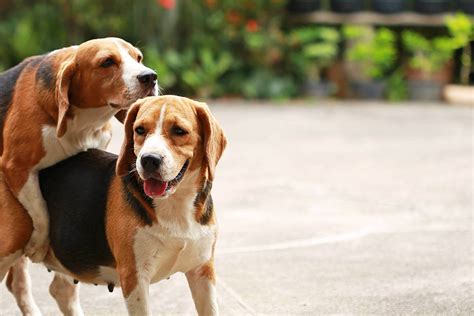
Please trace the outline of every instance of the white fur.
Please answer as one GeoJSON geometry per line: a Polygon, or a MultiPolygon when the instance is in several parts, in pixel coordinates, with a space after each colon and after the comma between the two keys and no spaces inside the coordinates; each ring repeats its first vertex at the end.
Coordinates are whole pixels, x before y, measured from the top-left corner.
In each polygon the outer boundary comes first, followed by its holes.
{"type": "Polygon", "coordinates": [[[145,173],[141,163],[142,156],[148,154],[153,154],[162,157],[162,162],[160,166],[159,173],[163,181],[170,181],[176,177],[181,167],[178,167],[163,135],[163,127],[166,105],[164,105],[161,110],[160,117],[156,125],[154,133],[147,136],[145,141],[137,156],[136,164],[138,173],[142,179],[145,179],[145,173]]]}
{"type": "Polygon", "coordinates": [[[79,46],[77,45],[73,45],[69,47],[66,47],[54,50],[48,53],[48,55],[52,55],[64,50],[72,48],[72,49],[76,50],[79,46]]]}
{"type": "Polygon", "coordinates": [[[144,316],[152,315],[149,308],[149,280],[143,279],[139,279],[137,287],[134,289],[126,299],[127,308],[129,315],[144,316]]]}
{"type": "Polygon", "coordinates": [[[102,131],[105,124],[119,111],[110,107],[104,106],[103,107],[82,109],[82,108],[73,107],[74,116],[73,119],[68,119],[66,132],[61,138],[57,138],[56,133],[56,126],[44,125],[42,130],[43,138],[43,144],[46,154],[35,168],[37,170],[44,169],[80,152],[92,148],[105,149],[112,136],[110,131],[102,131]]]}
{"type": "Polygon", "coordinates": [[[64,315],[73,316],[83,316],[84,314],[80,304],[79,295],[79,284],[74,284],[72,278],[66,276],[56,272],[54,278],[50,285],[49,290],[50,293],[56,301],[60,310],[64,315]]]}
{"type": "Polygon", "coordinates": [[[185,199],[178,199],[172,198],[155,200],[155,209],[158,220],[154,225],[144,227],[139,229],[135,237],[134,246],[135,257],[137,262],[137,269],[154,283],[167,278],[177,272],[187,272],[205,263],[210,260],[212,252],[212,246],[216,231],[216,226],[204,226],[197,222],[193,215],[195,209],[193,205],[194,195],[185,199]]]}
{"type": "Polygon", "coordinates": [[[11,271],[13,279],[10,290],[15,298],[18,305],[23,315],[32,316],[42,315],[33,298],[31,290],[31,281],[30,277],[28,273],[28,268],[29,262],[26,257],[22,257],[18,262],[13,265],[11,271]]]}
{"type": "Polygon", "coordinates": [[[187,280],[190,288],[195,305],[197,311],[199,315],[218,315],[219,311],[217,301],[216,290],[216,286],[206,278],[201,276],[200,272],[200,268],[186,273],[187,280]]]}
{"type": "MultiPolygon", "coordinates": [[[[137,78],[139,75],[145,71],[153,71],[136,60],[129,54],[124,45],[119,39],[115,39],[115,43],[120,53],[122,61],[122,78],[129,93],[133,95],[138,93],[141,88],[140,83],[137,78]]],[[[158,86],[159,85],[155,84],[154,91],[156,96],[158,93],[158,86]]]]}
{"type": "Polygon", "coordinates": [[[108,284],[112,283],[116,286],[120,286],[120,279],[116,269],[109,267],[104,266],[100,266],[99,269],[98,278],[98,282],[95,283],[98,284],[108,284]]]}
{"type": "Polygon", "coordinates": [[[19,193],[18,198],[20,202],[28,212],[28,213],[32,219],[33,227],[32,235],[31,235],[30,240],[25,248],[25,254],[30,257],[33,261],[37,262],[41,260],[46,253],[48,246],[47,240],[49,228],[48,214],[45,200],[43,199],[39,184],[38,173],[34,171],[35,172],[30,172],[29,176],[19,193]]]}

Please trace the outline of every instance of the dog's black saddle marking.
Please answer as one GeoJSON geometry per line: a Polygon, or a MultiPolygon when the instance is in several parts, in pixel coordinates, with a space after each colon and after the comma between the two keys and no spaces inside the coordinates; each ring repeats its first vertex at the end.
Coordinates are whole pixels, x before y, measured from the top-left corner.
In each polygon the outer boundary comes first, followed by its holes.
{"type": "Polygon", "coordinates": [[[113,266],[114,260],[106,238],[105,225],[105,217],[107,198],[110,182],[114,174],[117,156],[103,151],[92,149],[70,158],[40,172],[40,184],[42,193],[47,203],[50,217],[50,241],[56,256],[63,265],[71,271],[78,274],[97,271],[98,266],[113,266]]]}

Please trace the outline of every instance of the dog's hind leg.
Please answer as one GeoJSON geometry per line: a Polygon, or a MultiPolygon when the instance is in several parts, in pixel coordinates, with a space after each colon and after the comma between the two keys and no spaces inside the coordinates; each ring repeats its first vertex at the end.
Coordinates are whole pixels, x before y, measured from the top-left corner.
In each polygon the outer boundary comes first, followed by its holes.
{"type": "Polygon", "coordinates": [[[53,296],[57,303],[59,308],[64,315],[71,316],[83,316],[84,314],[82,309],[80,305],[79,294],[79,284],[74,284],[72,279],[66,276],[59,273],[55,273],[54,279],[50,285],[49,290],[50,294],[53,296]]]}
{"type": "Polygon", "coordinates": [[[14,264],[22,255],[22,252],[23,251],[19,250],[9,255],[1,257],[0,260],[0,283],[2,282],[10,269],[14,264]]]}
{"type": "Polygon", "coordinates": [[[41,315],[41,313],[33,298],[31,287],[31,282],[30,277],[28,271],[28,267],[29,263],[26,257],[22,256],[10,269],[8,275],[6,284],[9,291],[13,294],[22,313],[24,315],[32,316],[41,315]]]}

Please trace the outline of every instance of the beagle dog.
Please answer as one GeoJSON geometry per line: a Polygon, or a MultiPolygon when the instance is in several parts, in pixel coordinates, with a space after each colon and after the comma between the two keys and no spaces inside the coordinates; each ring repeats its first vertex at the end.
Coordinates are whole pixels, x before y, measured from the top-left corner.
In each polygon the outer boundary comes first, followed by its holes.
{"type": "MultiPolygon", "coordinates": [[[[218,311],[215,289],[214,250],[217,234],[217,226],[211,194],[211,189],[216,166],[227,144],[223,131],[206,104],[175,96],[147,97],[137,101],[128,112],[125,123],[125,138],[119,156],[95,149],[74,156],[40,172],[41,191],[47,203],[50,219],[50,248],[43,262],[47,268],[58,272],[49,288],[64,314],[81,315],[77,286],[72,283],[82,282],[108,285],[110,291],[115,285],[120,286],[130,315],[150,315],[148,291],[149,285],[167,278],[177,272],[185,273],[199,315],[217,315],[218,311]],[[77,282],[68,281],[66,276],[73,278],[77,282]]],[[[31,232],[31,224],[26,214],[19,218],[20,211],[9,211],[10,208],[20,207],[2,186],[0,181],[1,208],[6,210],[0,217],[10,235],[3,235],[0,241],[0,281],[6,272],[22,255],[22,247],[31,232]]],[[[26,270],[11,269],[6,284],[16,296],[22,311],[31,299],[18,289],[29,282],[15,282],[16,278],[27,279],[26,270]]]]}
{"type": "Polygon", "coordinates": [[[44,256],[48,248],[48,217],[45,202],[41,194],[38,179],[38,171],[89,148],[105,148],[111,139],[111,130],[108,121],[115,115],[124,116],[126,109],[139,98],[157,94],[156,73],[142,64],[142,53],[136,48],[120,38],[105,38],[88,41],[80,45],[56,50],[44,55],[31,57],[0,75],[0,144],[1,168],[4,179],[13,194],[21,203],[31,216],[34,230],[24,252],[34,261],[40,261],[44,256]]]}

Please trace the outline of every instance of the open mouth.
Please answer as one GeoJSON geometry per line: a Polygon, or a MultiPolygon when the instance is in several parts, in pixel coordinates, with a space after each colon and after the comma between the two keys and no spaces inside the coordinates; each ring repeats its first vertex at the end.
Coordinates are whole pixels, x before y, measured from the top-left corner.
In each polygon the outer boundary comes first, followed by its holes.
{"type": "Polygon", "coordinates": [[[176,177],[170,181],[166,182],[155,178],[150,178],[144,181],[144,190],[145,194],[152,198],[163,196],[167,192],[171,191],[182,179],[189,165],[189,158],[184,164],[180,171],[176,177]]]}

